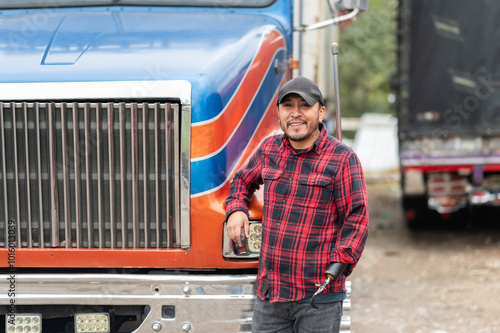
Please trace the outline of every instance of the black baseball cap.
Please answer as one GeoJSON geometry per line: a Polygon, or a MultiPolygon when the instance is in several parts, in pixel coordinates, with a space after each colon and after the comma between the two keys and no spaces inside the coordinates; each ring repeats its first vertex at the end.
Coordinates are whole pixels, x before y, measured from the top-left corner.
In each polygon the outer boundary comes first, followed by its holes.
{"type": "Polygon", "coordinates": [[[323,98],[320,90],[316,83],[309,79],[305,77],[299,76],[287,82],[280,88],[278,96],[277,104],[278,106],[286,95],[293,93],[300,95],[305,101],[309,105],[313,105],[317,102],[324,106],[323,98]]]}

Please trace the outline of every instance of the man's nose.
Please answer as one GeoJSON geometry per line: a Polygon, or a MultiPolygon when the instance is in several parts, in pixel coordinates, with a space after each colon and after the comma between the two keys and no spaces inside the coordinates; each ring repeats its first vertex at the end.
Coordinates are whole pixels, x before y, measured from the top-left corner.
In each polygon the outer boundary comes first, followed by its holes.
{"type": "Polygon", "coordinates": [[[294,106],[293,107],[290,114],[291,114],[292,117],[297,117],[301,115],[301,113],[300,106],[296,106],[298,105],[294,106]]]}

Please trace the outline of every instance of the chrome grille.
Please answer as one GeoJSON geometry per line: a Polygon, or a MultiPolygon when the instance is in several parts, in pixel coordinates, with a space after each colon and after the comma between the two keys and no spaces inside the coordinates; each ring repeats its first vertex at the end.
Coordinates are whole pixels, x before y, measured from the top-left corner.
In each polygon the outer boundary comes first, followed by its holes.
{"type": "Polygon", "coordinates": [[[174,248],[180,246],[179,140],[179,105],[174,103],[96,102],[0,102],[0,227],[0,246],[8,247],[9,223],[13,226],[18,247],[38,248],[49,247],[82,248],[174,248]]]}

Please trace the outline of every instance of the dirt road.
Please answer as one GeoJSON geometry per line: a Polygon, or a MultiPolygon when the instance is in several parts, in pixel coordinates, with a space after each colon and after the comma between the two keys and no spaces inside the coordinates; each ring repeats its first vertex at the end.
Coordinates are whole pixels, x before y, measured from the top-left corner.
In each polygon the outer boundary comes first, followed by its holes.
{"type": "Polygon", "coordinates": [[[370,209],[370,235],[363,256],[351,277],[352,285],[351,333],[487,333],[500,332],[500,217],[495,218],[497,225],[493,223],[479,228],[463,228],[455,231],[445,227],[439,230],[409,231],[402,219],[399,184],[395,182],[390,183],[368,183],[368,189],[370,209]]]}

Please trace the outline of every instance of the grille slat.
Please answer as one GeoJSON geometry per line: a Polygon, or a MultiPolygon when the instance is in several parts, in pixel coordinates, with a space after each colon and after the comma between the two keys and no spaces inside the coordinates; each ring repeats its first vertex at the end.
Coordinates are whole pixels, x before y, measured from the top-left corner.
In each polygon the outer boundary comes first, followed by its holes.
{"type": "Polygon", "coordinates": [[[6,161],[6,149],[7,147],[5,137],[5,122],[4,117],[5,113],[4,111],[4,107],[2,103],[0,103],[0,132],[2,155],[1,153],[2,161],[2,175],[3,197],[3,202],[2,202],[4,214],[4,223],[6,223],[4,229],[4,239],[6,244],[8,241],[8,221],[9,217],[8,204],[7,180],[6,161]]]}
{"type": "MultiPolygon", "coordinates": [[[[50,197],[50,211],[51,219],[50,224],[51,228],[51,247],[59,247],[59,218],[58,189],[57,185],[58,181],[57,174],[57,163],[56,156],[55,135],[54,130],[55,126],[54,103],[49,103],[47,111],[48,113],[48,138],[49,160],[50,197]]],[[[14,156],[14,160],[17,160],[17,156],[14,156]]]]}
{"type": "Polygon", "coordinates": [[[69,208],[70,206],[70,191],[69,168],[68,153],[69,149],[68,144],[67,112],[66,104],[62,104],[60,109],[61,113],[61,123],[62,141],[63,185],[64,207],[65,240],[65,247],[68,248],[71,246],[71,217],[69,208]]]}
{"type": "Polygon", "coordinates": [[[35,114],[36,118],[36,125],[35,123],[36,131],[36,137],[37,150],[36,154],[37,166],[37,178],[38,200],[38,241],[39,247],[43,248],[45,246],[44,239],[43,225],[44,217],[44,206],[43,202],[44,198],[43,194],[42,159],[41,142],[40,119],[40,110],[39,103],[35,103],[33,110],[35,114]]]}
{"type": "Polygon", "coordinates": [[[132,228],[133,248],[139,248],[139,209],[138,192],[139,188],[138,171],[138,132],[137,125],[138,127],[137,116],[137,105],[133,104],[131,108],[131,152],[132,185],[132,228]]]}
{"type": "MultiPolygon", "coordinates": [[[[144,180],[143,183],[143,203],[144,221],[150,221],[149,206],[149,182],[150,180],[148,176],[149,174],[149,155],[148,153],[150,148],[148,140],[149,125],[148,118],[148,104],[144,103],[142,106],[142,133],[143,157],[143,170],[142,175],[144,180]]],[[[144,224],[144,237],[145,247],[148,248],[150,247],[150,229],[149,224],[144,224]]]]}
{"type": "MultiPolygon", "coordinates": [[[[159,128],[160,124],[159,115],[159,107],[158,103],[155,103],[154,108],[154,138],[155,150],[154,148],[155,156],[155,204],[155,213],[156,235],[156,240],[157,248],[159,248],[162,242],[161,237],[160,228],[161,224],[160,207],[161,203],[160,180],[160,166],[159,153],[160,141],[159,128]]],[[[166,216],[169,216],[169,207],[168,202],[166,206],[167,212],[166,216]]],[[[166,230],[167,238],[168,240],[169,231],[170,230],[166,230]]],[[[167,112],[168,115],[171,112],[167,112]]],[[[168,176],[166,181],[168,182],[168,176]]]]}
{"type": "Polygon", "coordinates": [[[30,170],[30,162],[29,153],[30,149],[29,144],[29,133],[28,108],[26,103],[23,103],[23,107],[22,107],[24,119],[23,128],[24,126],[24,136],[25,144],[24,148],[25,152],[25,161],[26,183],[26,196],[28,199],[26,203],[27,215],[27,226],[28,230],[27,235],[27,241],[28,247],[32,247],[32,235],[31,202],[31,193],[30,170]]]}
{"type": "MultiPolygon", "coordinates": [[[[165,145],[165,149],[166,149],[165,153],[167,157],[166,162],[168,168],[172,170],[173,176],[173,177],[177,177],[176,172],[176,171],[172,166],[171,168],[172,163],[171,159],[172,153],[170,149],[169,145],[165,145]]],[[[175,132],[173,129],[171,114],[171,112],[168,112],[168,116],[165,121],[165,127],[167,128],[167,132],[170,133],[170,132],[174,132],[172,135],[175,135],[175,132]]],[[[171,224],[167,230],[166,239],[166,240],[169,245],[169,246],[173,246],[173,241],[172,243],[173,235],[173,227],[171,224]]],[[[166,197],[167,202],[165,204],[168,210],[170,210],[170,203],[169,200],[170,198],[166,197]]],[[[170,188],[169,179],[167,177],[166,189],[168,190],[170,188]]],[[[168,138],[165,139],[168,140],[168,138]]]]}
{"type": "Polygon", "coordinates": [[[22,241],[21,236],[19,232],[20,228],[20,207],[19,200],[20,202],[19,183],[19,174],[18,145],[17,138],[18,134],[17,125],[17,116],[14,103],[13,102],[11,107],[12,115],[12,139],[13,151],[14,155],[12,160],[14,164],[15,190],[15,204],[16,230],[15,235],[16,233],[16,239],[19,245],[22,241]]]}
{"type": "Polygon", "coordinates": [[[103,200],[103,175],[102,166],[103,162],[102,149],[101,126],[102,114],[102,109],[101,104],[96,104],[96,139],[97,145],[96,144],[97,175],[97,191],[98,229],[98,236],[99,248],[103,248],[105,245],[105,227],[104,223],[103,200]]]}
{"type": "Polygon", "coordinates": [[[80,145],[79,122],[79,111],[77,103],[73,103],[73,137],[74,171],[74,180],[75,202],[75,210],[76,232],[76,247],[79,248],[83,246],[81,242],[82,238],[82,209],[81,188],[80,181],[81,177],[80,158],[80,145]]]}
{"type": "Polygon", "coordinates": [[[119,138],[120,148],[119,152],[120,156],[120,181],[121,197],[120,195],[121,203],[121,233],[122,237],[121,242],[123,249],[127,243],[127,230],[126,219],[127,215],[126,196],[125,197],[126,189],[126,177],[125,173],[126,163],[125,122],[125,105],[122,101],[119,106],[119,138]]]}
{"type": "MultiPolygon", "coordinates": [[[[93,220],[92,193],[92,174],[91,167],[92,157],[91,144],[90,121],[90,104],[85,102],[84,107],[84,131],[85,153],[85,177],[86,197],[87,237],[88,247],[93,247],[93,228],[93,220]]],[[[95,145],[98,146],[99,142],[95,145]]]]}
{"type": "Polygon", "coordinates": [[[116,222],[115,199],[115,184],[114,180],[116,176],[115,174],[114,161],[115,157],[114,150],[114,132],[113,128],[114,124],[114,120],[113,103],[108,103],[108,151],[109,159],[108,163],[109,173],[109,195],[110,225],[110,233],[111,243],[110,247],[113,248],[117,247],[116,232],[116,222]]]}
{"type": "Polygon", "coordinates": [[[8,219],[15,220],[17,236],[17,246],[32,248],[54,247],[75,248],[168,248],[180,246],[180,199],[178,179],[179,175],[179,158],[174,155],[179,153],[179,113],[177,107],[171,108],[170,104],[157,102],[150,103],[114,102],[104,103],[82,102],[0,102],[1,186],[0,204],[4,212],[0,218],[0,246],[8,246],[8,219]]]}

